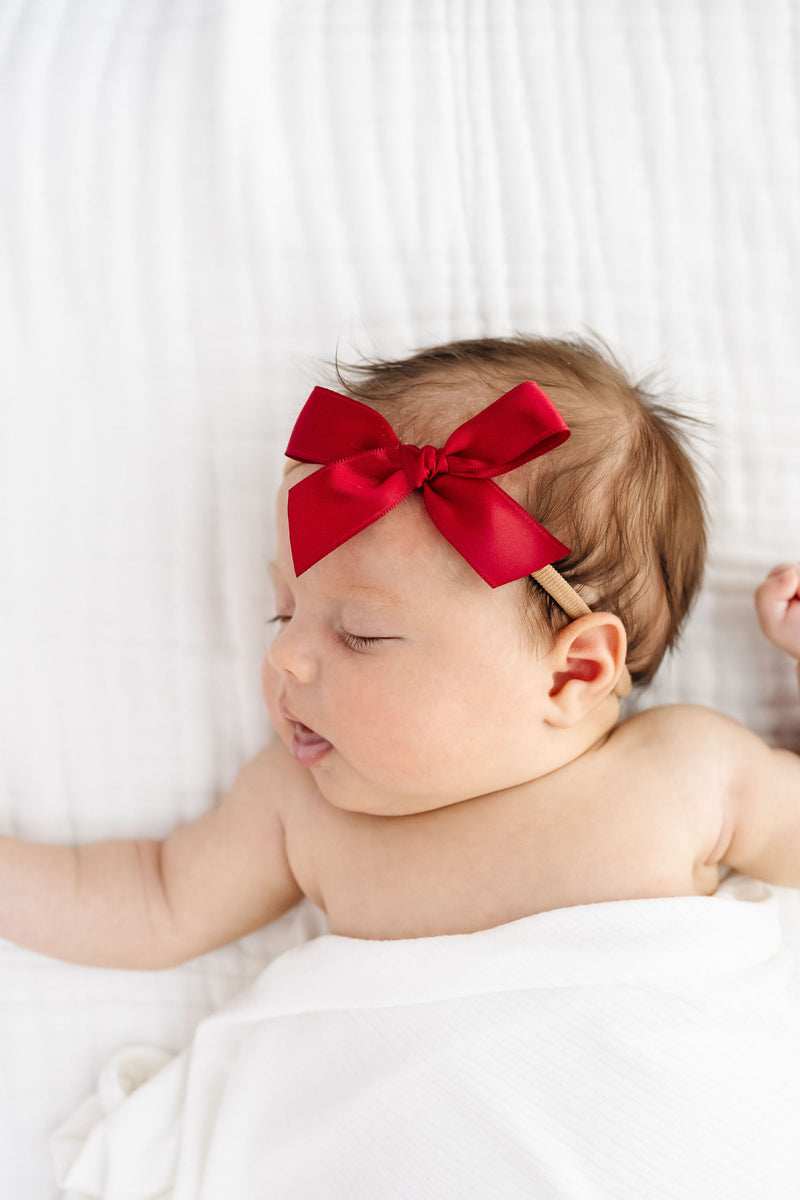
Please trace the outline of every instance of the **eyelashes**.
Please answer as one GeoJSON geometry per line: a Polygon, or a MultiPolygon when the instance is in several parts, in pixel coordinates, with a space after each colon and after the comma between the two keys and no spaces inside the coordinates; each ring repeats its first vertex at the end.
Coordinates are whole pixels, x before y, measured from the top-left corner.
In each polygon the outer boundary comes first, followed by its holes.
{"type": "MultiPolygon", "coordinates": [[[[341,642],[350,649],[357,652],[362,651],[373,645],[387,641],[396,640],[392,637],[359,635],[340,629],[338,636],[341,642]]],[[[289,614],[277,614],[266,621],[269,626],[275,624],[282,626],[292,619],[289,614]]]]}
{"type": "Polygon", "coordinates": [[[357,651],[362,650],[370,646],[390,639],[374,636],[371,637],[352,634],[342,630],[339,635],[343,643],[350,648],[357,651]]]}

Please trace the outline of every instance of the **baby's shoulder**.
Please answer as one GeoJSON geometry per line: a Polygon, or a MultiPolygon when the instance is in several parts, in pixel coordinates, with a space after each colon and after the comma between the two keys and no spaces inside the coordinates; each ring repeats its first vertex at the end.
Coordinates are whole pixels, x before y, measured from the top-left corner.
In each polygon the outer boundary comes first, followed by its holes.
{"type": "Polygon", "coordinates": [[[628,754],[645,758],[652,764],[669,763],[673,770],[685,765],[693,770],[711,769],[716,780],[721,781],[725,768],[755,736],[738,721],[714,709],[700,705],[675,703],[656,706],[642,711],[620,723],[615,732],[617,747],[628,754]]]}
{"type": "Polygon", "coordinates": [[[695,884],[703,894],[717,886],[712,878],[710,884],[703,872],[719,861],[724,847],[735,780],[755,735],[732,718],[708,707],[689,704],[660,705],[640,712],[618,725],[608,743],[610,755],[606,765],[629,812],[640,804],[662,842],[665,854],[674,839],[689,838],[689,848],[694,860],[695,884]]]}
{"type": "Polygon", "coordinates": [[[702,736],[726,737],[735,736],[737,731],[746,732],[746,727],[733,718],[715,709],[703,705],[686,703],[668,703],[644,709],[623,721],[620,726],[636,726],[648,736],[670,736],[683,735],[691,737],[694,732],[702,736]]]}
{"type": "Polygon", "coordinates": [[[679,703],[671,703],[652,706],[640,711],[621,722],[619,728],[636,729],[639,736],[654,738],[671,737],[682,735],[691,736],[693,730],[698,730],[705,734],[720,730],[729,725],[738,725],[736,721],[717,710],[699,704],[679,703]]]}

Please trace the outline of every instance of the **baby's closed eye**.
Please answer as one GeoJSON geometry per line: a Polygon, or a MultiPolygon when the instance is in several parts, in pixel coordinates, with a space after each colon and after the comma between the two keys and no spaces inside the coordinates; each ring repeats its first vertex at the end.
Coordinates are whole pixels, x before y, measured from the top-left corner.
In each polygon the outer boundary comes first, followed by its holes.
{"type": "Polygon", "coordinates": [[[398,640],[398,638],[391,636],[360,635],[343,630],[341,630],[339,636],[342,642],[351,649],[355,651],[361,651],[371,646],[381,643],[398,640]]]}

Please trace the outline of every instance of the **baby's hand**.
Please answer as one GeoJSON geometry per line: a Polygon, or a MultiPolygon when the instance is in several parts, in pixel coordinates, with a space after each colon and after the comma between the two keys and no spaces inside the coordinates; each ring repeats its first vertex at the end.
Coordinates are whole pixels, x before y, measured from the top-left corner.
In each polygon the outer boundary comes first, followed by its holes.
{"type": "Polygon", "coordinates": [[[755,591],[755,607],[761,629],[766,638],[795,659],[800,660],[800,564],[778,564],[755,591]]]}

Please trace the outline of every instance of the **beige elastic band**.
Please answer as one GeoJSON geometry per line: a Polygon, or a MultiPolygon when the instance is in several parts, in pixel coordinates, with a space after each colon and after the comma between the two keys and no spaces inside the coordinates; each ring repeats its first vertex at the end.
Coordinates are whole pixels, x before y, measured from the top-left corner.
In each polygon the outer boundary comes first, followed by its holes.
{"type": "MultiPolygon", "coordinates": [[[[569,617],[573,619],[591,613],[591,609],[575,590],[555,569],[551,564],[538,571],[531,573],[531,577],[549,594],[569,617]]],[[[613,692],[621,699],[628,695],[633,684],[627,666],[623,666],[623,670],[613,692]]]]}

